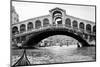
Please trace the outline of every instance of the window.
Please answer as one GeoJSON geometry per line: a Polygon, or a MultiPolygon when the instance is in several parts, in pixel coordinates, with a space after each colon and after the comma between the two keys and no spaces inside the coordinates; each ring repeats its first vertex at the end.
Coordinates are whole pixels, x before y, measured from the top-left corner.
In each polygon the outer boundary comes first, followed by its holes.
{"type": "Polygon", "coordinates": [[[32,30],[33,28],[33,23],[31,22],[29,22],[27,26],[28,31],[29,30],[32,30]]]}
{"type": "Polygon", "coordinates": [[[62,15],[61,11],[54,11],[53,14],[53,18],[56,16],[62,16],[62,15]]]}
{"type": "Polygon", "coordinates": [[[80,22],[79,27],[79,28],[83,33],[84,29],[84,23],[82,22],[80,22]]]}
{"type": "Polygon", "coordinates": [[[35,23],[35,28],[37,29],[41,27],[41,21],[39,20],[38,19],[35,23]]]}
{"type": "Polygon", "coordinates": [[[93,26],[93,33],[96,33],[96,26],[93,26]]]}
{"type": "Polygon", "coordinates": [[[75,19],[73,22],[73,28],[78,28],[78,23],[75,19]]]}
{"type": "Polygon", "coordinates": [[[12,34],[14,35],[19,33],[17,25],[16,27],[15,25],[12,29],[12,34]]]}
{"type": "Polygon", "coordinates": [[[44,27],[49,25],[49,21],[46,17],[43,21],[43,25],[44,27]]]}
{"type": "Polygon", "coordinates": [[[71,27],[71,21],[68,17],[65,21],[65,26],[70,27],[71,27]]]}
{"type": "Polygon", "coordinates": [[[26,31],[26,28],[25,24],[21,24],[20,29],[21,34],[22,33],[26,31]]]}
{"type": "Polygon", "coordinates": [[[86,26],[86,31],[89,33],[91,33],[91,26],[92,25],[88,24],[86,26]]]}

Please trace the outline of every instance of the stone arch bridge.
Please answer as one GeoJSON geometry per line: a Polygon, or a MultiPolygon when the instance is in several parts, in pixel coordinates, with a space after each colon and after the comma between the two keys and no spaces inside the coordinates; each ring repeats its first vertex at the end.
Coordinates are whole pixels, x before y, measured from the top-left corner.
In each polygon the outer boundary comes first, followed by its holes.
{"type": "Polygon", "coordinates": [[[63,9],[56,7],[56,8],[49,10],[49,12],[50,14],[42,16],[29,19],[28,19],[24,21],[19,22],[14,24],[12,24],[12,42],[17,43],[23,43],[23,46],[31,46],[31,44],[36,44],[41,40],[45,38],[50,36],[59,34],[66,35],[70,36],[76,39],[81,43],[84,45],[82,46],[87,46],[92,44],[92,40],[93,41],[95,42],[96,38],[96,27],[95,22],[90,21],[74,17],[66,14],[66,11],[63,9]]]}

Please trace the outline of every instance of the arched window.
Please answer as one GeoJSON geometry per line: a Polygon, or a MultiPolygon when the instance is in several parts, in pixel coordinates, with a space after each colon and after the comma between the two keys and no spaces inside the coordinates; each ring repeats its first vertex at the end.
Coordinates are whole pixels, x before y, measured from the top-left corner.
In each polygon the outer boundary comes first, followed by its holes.
{"type": "Polygon", "coordinates": [[[35,23],[35,28],[37,29],[41,27],[41,21],[39,20],[38,19],[35,23]]]}
{"type": "Polygon", "coordinates": [[[93,26],[93,32],[96,33],[96,26],[93,26]]]}
{"type": "Polygon", "coordinates": [[[43,26],[45,27],[49,25],[49,21],[46,17],[43,21],[43,26]]]}
{"type": "Polygon", "coordinates": [[[85,23],[81,22],[80,21],[79,28],[84,30],[84,24],[85,23]]]}
{"type": "Polygon", "coordinates": [[[88,24],[86,26],[86,31],[89,33],[91,33],[91,26],[92,25],[88,24]]]}
{"type": "Polygon", "coordinates": [[[62,16],[62,15],[61,11],[54,11],[53,14],[53,19],[54,17],[60,15],[58,16],[62,16]]]}
{"type": "Polygon", "coordinates": [[[70,27],[71,27],[71,21],[68,17],[65,21],[65,26],[70,27]]]}
{"type": "Polygon", "coordinates": [[[12,34],[14,35],[19,33],[17,25],[16,27],[15,25],[12,29],[12,34]]]}
{"type": "Polygon", "coordinates": [[[73,22],[73,28],[78,28],[78,23],[75,19],[73,22]]]}
{"type": "Polygon", "coordinates": [[[29,30],[32,30],[33,28],[33,23],[31,22],[29,22],[27,26],[28,31],[29,30]]]}
{"type": "Polygon", "coordinates": [[[26,31],[26,27],[25,24],[21,24],[20,29],[20,33],[22,33],[26,31]]]}
{"type": "Polygon", "coordinates": [[[61,25],[62,23],[62,18],[60,17],[56,17],[55,20],[56,24],[61,25]]]}

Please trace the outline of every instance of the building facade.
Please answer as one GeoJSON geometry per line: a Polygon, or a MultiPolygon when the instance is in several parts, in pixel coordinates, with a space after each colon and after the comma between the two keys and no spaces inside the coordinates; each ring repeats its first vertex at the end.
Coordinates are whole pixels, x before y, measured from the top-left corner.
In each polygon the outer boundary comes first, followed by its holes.
{"type": "Polygon", "coordinates": [[[13,25],[14,24],[19,22],[19,17],[16,11],[15,10],[14,6],[12,6],[11,11],[11,19],[12,17],[11,21],[13,25]]]}

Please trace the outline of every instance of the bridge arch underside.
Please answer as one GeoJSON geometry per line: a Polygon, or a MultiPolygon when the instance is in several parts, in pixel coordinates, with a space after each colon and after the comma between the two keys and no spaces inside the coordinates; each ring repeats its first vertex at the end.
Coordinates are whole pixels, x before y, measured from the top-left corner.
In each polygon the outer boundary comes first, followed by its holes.
{"type": "Polygon", "coordinates": [[[83,38],[79,36],[74,34],[75,33],[68,32],[68,30],[63,28],[58,29],[54,28],[55,29],[48,29],[39,31],[32,34],[29,38],[23,45],[27,47],[32,47],[36,45],[42,40],[50,36],[57,35],[64,35],[69,36],[77,40],[81,43],[83,47],[85,46],[89,46],[88,42],[83,39],[83,38]]]}

